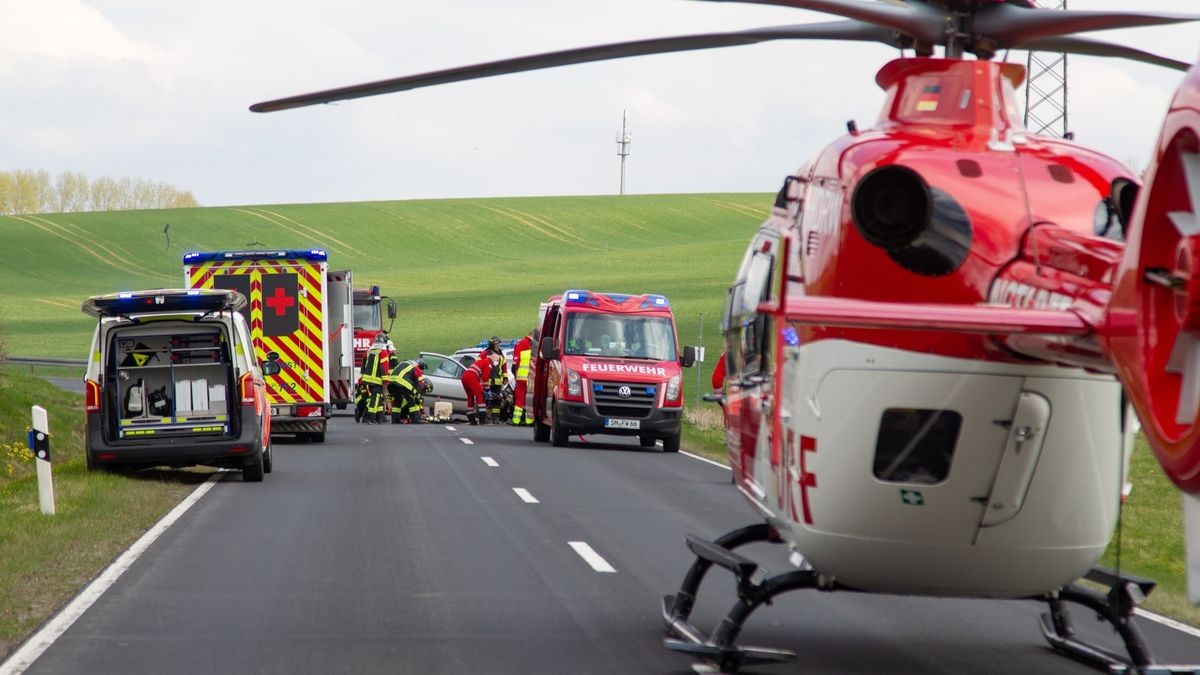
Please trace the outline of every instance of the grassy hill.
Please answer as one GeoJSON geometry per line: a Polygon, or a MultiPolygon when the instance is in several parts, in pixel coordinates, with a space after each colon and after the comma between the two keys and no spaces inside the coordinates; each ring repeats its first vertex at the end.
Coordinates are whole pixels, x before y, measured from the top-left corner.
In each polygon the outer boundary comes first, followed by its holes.
{"type": "Polygon", "coordinates": [[[752,233],[770,211],[770,194],[699,194],[693,195],[518,198],[257,206],[0,217],[0,327],[12,356],[84,357],[93,323],[78,310],[83,299],[97,293],[183,285],[181,255],[186,250],[265,248],[325,248],[333,269],[352,268],[358,286],[378,284],[401,308],[393,336],[403,356],[423,350],[449,351],[493,334],[516,338],[534,325],[539,301],[570,287],[619,292],[665,294],[675,307],[682,344],[695,344],[702,313],[706,346],[717,347],[722,299],[752,233]]]}

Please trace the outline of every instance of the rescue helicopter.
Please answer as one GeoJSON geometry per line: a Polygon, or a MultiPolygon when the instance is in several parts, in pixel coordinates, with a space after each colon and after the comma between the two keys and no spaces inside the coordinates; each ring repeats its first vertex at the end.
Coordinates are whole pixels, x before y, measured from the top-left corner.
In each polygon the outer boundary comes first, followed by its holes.
{"type": "Polygon", "coordinates": [[[332,89],[254,104],[251,111],[267,112],[562,65],[779,40],[876,41],[911,53],[884,64],[874,80],[887,93],[878,123],[869,130],[848,122],[847,132],[783,182],[771,215],[751,241],[728,297],[725,322],[727,374],[721,396],[735,484],[756,512],[756,522],[710,541],[689,535],[686,543],[696,558],[677,593],[664,597],[665,644],[723,671],[795,658],[790,650],[739,646],[737,638],[750,614],[782,593],[800,589],[1044,601],[1042,632],[1053,649],[1107,671],[1195,672],[1196,666],[1158,666],[1131,616],[1154,582],[1095,567],[1115,531],[1132,440],[1141,427],[1166,474],[1186,495],[1200,494],[1200,70],[1192,69],[1172,107],[1144,184],[1122,163],[1068,140],[1032,134],[1022,127],[1015,93],[1025,69],[995,56],[1017,48],[1130,59],[1186,72],[1188,63],[1073,33],[1200,20],[1195,14],[1042,10],[1028,0],[739,0],[832,13],[839,21],[640,40],[527,56],[332,89]],[[701,583],[714,565],[735,575],[739,599],[711,635],[689,622],[701,583]],[[1124,654],[1077,637],[1067,603],[1081,605],[1112,625],[1126,649],[1124,654]],[[774,576],[735,549],[760,541],[788,546],[795,569],[774,576]]]}

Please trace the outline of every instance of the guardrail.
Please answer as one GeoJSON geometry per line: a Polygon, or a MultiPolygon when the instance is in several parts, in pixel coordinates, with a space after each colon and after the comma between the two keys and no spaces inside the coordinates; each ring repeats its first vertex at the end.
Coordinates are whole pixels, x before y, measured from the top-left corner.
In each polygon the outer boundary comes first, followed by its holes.
{"type": "Polygon", "coordinates": [[[28,357],[8,356],[3,363],[29,366],[31,374],[37,366],[81,367],[86,367],[87,363],[87,359],[74,359],[42,357],[28,357]]]}

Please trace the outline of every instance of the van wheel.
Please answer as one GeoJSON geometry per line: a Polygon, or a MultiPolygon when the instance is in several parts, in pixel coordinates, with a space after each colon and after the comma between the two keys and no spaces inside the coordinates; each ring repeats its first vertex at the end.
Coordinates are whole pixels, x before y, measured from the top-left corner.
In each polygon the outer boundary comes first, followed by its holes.
{"type": "Polygon", "coordinates": [[[669,436],[663,437],[663,451],[667,453],[677,453],[680,448],[680,442],[681,438],[679,433],[669,436]]]}
{"type": "Polygon", "coordinates": [[[639,443],[641,447],[646,448],[654,447],[656,443],[656,439],[652,436],[640,436],[639,439],[639,443]]]}
{"type": "Polygon", "coordinates": [[[555,447],[563,447],[567,445],[569,437],[568,433],[557,420],[557,413],[552,414],[552,424],[550,430],[550,436],[551,444],[555,447]]]}
{"type": "Polygon", "coordinates": [[[269,445],[263,454],[262,466],[264,473],[271,473],[273,469],[273,453],[272,449],[269,445]]]}
{"type": "Polygon", "coordinates": [[[308,441],[314,443],[324,443],[326,439],[326,432],[322,431],[323,432],[314,432],[308,434],[308,441]]]}
{"type": "Polygon", "coordinates": [[[262,482],[264,478],[264,465],[261,459],[255,463],[244,463],[242,472],[243,482],[262,482]]]}

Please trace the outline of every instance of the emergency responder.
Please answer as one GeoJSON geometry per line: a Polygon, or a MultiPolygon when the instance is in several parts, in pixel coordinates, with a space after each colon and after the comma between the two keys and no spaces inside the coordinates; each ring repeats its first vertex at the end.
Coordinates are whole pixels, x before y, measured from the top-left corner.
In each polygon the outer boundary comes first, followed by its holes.
{"type": "Polygon", "coordinates": [[[423,380],[424,361],[419,358],[414,360],[399,361],[393,368],[389,385],[389,391],[393,398],[393,404],[391,418],[392,424],[409,423],[421,423],[423,408],[421,393],[426,383],[423,380]]]}
{"type": "Polygon", "coordinates": [[[514,405],[511,420],[512,425],[532,425],[533,419],[526,416],[524,407],[526,398],[527,386],[526,378],[528,374],[533,345],[537,331],[534,329],[516,343],[513,350],[513,361],[512,366],[515,383],[514,388],[514,405]]]}
{"type": "Polygon", "coordinates": [[[493,363],[487,355],[476,359],[463,373],[460,379],[466,395],[466,406],[469,425],[487,424],[488,418],[483,396],[483,382],[488,381],[493,363]]]}
{"type": "Polygon", "coordinates": [[[362,420],[368,423],[383,423],[383,402],[385,379],[389,373],[389,362],[387,346],[388,340],[385,334],[380,333],[376,338],[364,358],[361,371],[362,375],[362,382],[368,387],[368,395],[362,420]]]}

